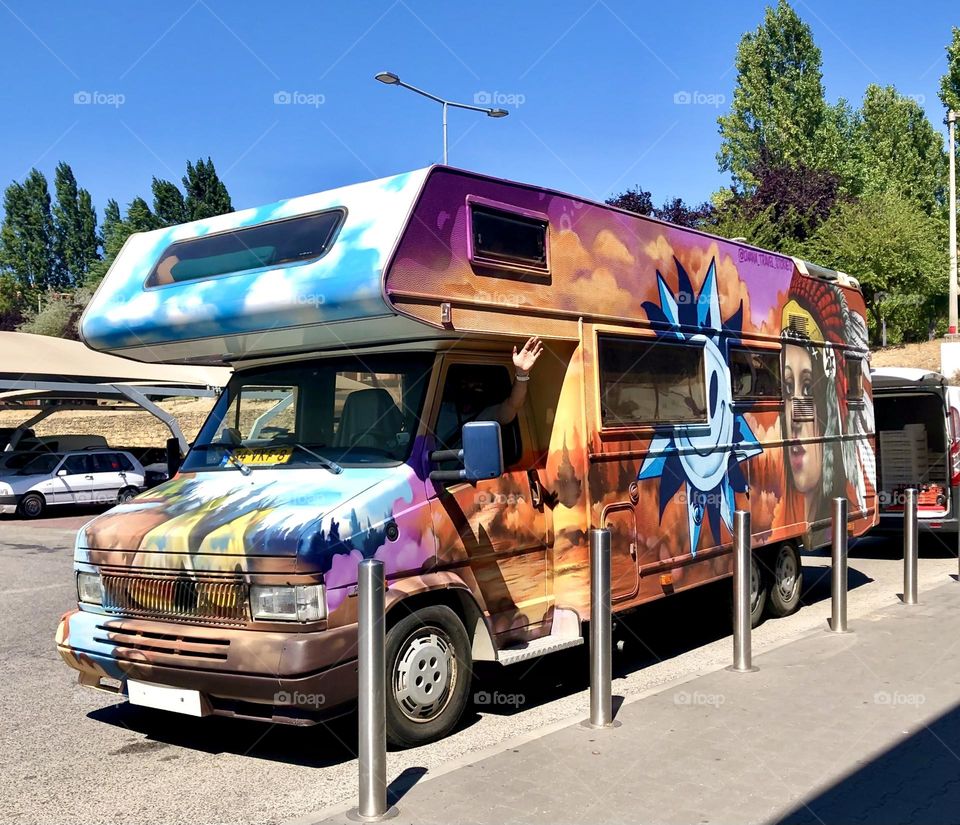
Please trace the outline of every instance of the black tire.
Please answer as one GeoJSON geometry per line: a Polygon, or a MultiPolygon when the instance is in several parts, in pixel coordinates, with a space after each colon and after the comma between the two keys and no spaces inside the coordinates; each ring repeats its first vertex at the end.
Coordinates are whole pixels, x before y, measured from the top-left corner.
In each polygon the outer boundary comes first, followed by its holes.
{"type": "Polygon", "coordinates": [[[751,577],[751,627],[755,628],[762,623],[768,601],[770,586],[770,579],[767,575],[763,565],[755,553],[752,554],[751,577]]]}
{"type": "Polygon", "coordinates": [[[139,492],[138,488],[132,487],[125,487],[119,491],[117,498],[117,503],[120,504],[126,503],[134,498],[139,492]]]}
{"type": "Polygon", "coordinates": [[[799,608],[802,589],[802,565],[800,555],[796,545],[789,543],[783,543],[767,559],[769,565],[767,573],[770,583],[767,607],[769,615],[779,618],[792,614],[799,608]]]}
{"type": "MultiPolygon", "coordinates": [[[[416,747],[447,736],[459,721],[467,705],[472,678],[472,661],[470,644],[465,628],[456,613],[447,606],[436,605],[416,609],[395,623],[386,634],[386,709],[387,741],[396,748],[416,747]]],[[[401,604],[395,610],[405,610],[401,604]]]]}
{"type": "Polygon", "coordinates": [[[46,507],[46,501],[42,494],[35,492],[30,492],[23,496],[18,506],[18,512],[23,518],[32,519],[38,518],[42,516],[46,507]]]}

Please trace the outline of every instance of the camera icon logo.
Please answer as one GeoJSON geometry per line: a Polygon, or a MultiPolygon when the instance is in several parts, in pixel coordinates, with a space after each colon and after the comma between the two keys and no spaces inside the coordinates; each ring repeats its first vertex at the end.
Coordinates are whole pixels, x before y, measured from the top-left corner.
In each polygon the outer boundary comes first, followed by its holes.
{"type": "Polygon", "coordinates": [[[292,101],[292,94],[287,91],[278,91],[274,93],[273,98],[274,104],[281,105],[289,105],[292,101]]]}

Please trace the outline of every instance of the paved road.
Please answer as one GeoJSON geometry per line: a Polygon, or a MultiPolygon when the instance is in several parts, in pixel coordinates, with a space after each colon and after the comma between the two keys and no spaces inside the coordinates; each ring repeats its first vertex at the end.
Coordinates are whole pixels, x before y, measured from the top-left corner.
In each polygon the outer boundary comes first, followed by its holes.
{"type": "MultiPolygon", "coordinates": [[[[207,823],[283,822],[351,802],[356,789],[355,722],[349,717],[324,728],[294,729],[220,719],[195,720],[114,704],[110,697],[80,687],[54,650],[53,635],[58,617],[74,603],[71,551],[73,530],[84,518],[73,514],[74,523],[0,521],[0,708],[4,721],[0,741],[0,822],[207,823]]],[[[389,776],[410,780],[471,760],[513,738],[560,727],[586,710],[587,664],[583,648],[500,671],[488,666],[482,673],[491,679],[481,687],[499,704],[476,704],[462,729],[443,742],[388,756],[389,776]]],[[[657,686],[714,668],[728,660],[726,589],[708,589],[644,608],[617,628],[624,649],[616,654],[614,692],[629,699],[657,686]]],[[[902,575],[898,546],[869,539],[853,546],[850,567],[850,620],[896,602],[902,575]]],[[[829,581],[826,555],[805,557],[807,606],[790,618],[766,622],[753,636],[759,653],[822,625],[829,613],[829,581]]],[[[957,569],[956,555],[929,541],[922,548],[920,587],[929,589],[957,569]]]]}

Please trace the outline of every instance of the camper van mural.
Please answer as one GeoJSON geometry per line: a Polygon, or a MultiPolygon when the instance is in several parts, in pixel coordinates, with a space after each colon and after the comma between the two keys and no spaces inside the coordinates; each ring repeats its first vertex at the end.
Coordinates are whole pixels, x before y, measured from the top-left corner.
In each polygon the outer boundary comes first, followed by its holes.
{"type": "Polygon", "coordinates": [[[58,627],[57,648],[85,685],[113,689],[142,704],[161,703],[157,686],[178,690],[199,715],[225,714],[300,724],[316,721],[316,708],[296,707],[291,695],[323,693],[325,712],[356,699],[356,568],[363,558],[383,559],[388,577],[388,730],[397,745],[416,745],[451,731],[467,706],[473,661],[490,660],[506,665],[582,643],[581,623],[589,614],[589,529],[611,530],[614,608],[624,610],[731,575],[732,513],[750,509],[754,533],[753,619],[786,615],[799,607],[802,551],[829,540],[828,503],[837,494],[849,498],[850,531],[860,535],[876,522],[873,420],[863,299],[854,278],[800,261],[539,188],[438,167],[135,237],[124,248],[81,321],[88,345],[143,360],[231,363],[236,370],[175,478],[93,520],[79,533],[75,555],[79,604],[58,627]],[[423,668],[432,678],[429,692],[416,676],[423,668]]]}

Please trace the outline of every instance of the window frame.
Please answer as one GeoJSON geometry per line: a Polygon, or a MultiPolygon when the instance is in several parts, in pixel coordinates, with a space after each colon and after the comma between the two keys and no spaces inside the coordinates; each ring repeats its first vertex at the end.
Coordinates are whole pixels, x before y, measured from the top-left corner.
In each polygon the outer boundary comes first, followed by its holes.
{"type": "Polygon", "coordinates": [[[732,403],[734,407],[748,407],[783,408],[785,401],[784,388],[782,347],[778,345],[774,346],[764,346],[756,342],[739,339],[731,339],[728,343],[728,357],[727,361],[730,374],[730,385],[732,403]],[[778,392],[776,396],[739,396],[734,393],[732,361],[730,354],[735,351],[774,356],[777,362],[777,372],[778,392]]]}
{"type": "Polygon", "coordinates": [[[248,225],[229,228],[200,235],[175,239],[162,249],[154,261],[143,283],[143,289],[147,291],[177,287],[182,287],[188,284],[197,284],[240,275],[249,275],[313,263],[326,257],[337,241],[348,216],[348,210],[343,205],[248,225]],[[326,247],[320,254],[313,257],[226,272],[200,278],[192,278],[160,284],[150,282],[159,264],[171,251],[175,246],[199,240],[235,233],[241,233],[245,230],[257,229],[287,222],[315,217],[334,212],[340,213],[339,220],[331,233],[326,247]]]}
{"type": "Polygon", "coordinates": [[[849,409],[861,409],[865,406],[866,400],[866,387],[864,379],[863,368],[865,359],[863,355],[857,352],[843,352],[844,375],[846,386],[846,401],[849,409]],[[860,393],[856,396],[851,396],[850,367],[855,362],[858,367],[857,379],[857,386],[860,393]]]}
{"type": "MultiPolygon", "coordinates": [[[[515,374],[512,362],[503,357],[454,351],[444,354],[436,375],[436,385],[430,388],[434,396],[430,401],[429,416],[424,415],[425,431],[436,443],[436,430],[443,402],[443,395],[451,368],[466,365],[502,367],[506,372],[512,390],[515,374]]],[[[528,469],[525,460],[534,442],[532,424],[529,420],[527,404],[518,411],[516,418],[509,426],[517,426],[520,450],[515,462],[507,464],[505,455],[504,475],[528,469]]]]}
{"type": "Polygon", "coordinates": [[[643,432],[648,433],[664,428],[696,432],[708,432],[710,428],[709,415],[705,414],[701,420],[669,420],[621,423],[612,425],[605,423],[603,413],[603,371],[601,357],[601,346],[604,339],[613,339],[632,342],[642,345],[682,348],[699,351],[701,359],[701,378],[705,400],[708,396],[707,369],[705,350],[705,342],[692,341],[688,339],[667,340],[665,336],[631,334],[626,332],[597,328],[594,340],[595,346],[595,367],[597,399],[596,416],[599,432],[606,434],[643,432]]]}
{"type": "Polygon", "coordinates": [[[482,269],[504,271],[541,279],[549,278],[551,271],[550,240],[550,220],[547,214],[475,195],[467,195],[466,202],[468,219],[467,226],[467,257],[471,264],[482,269]],[[493,257],[487,257],[477,250],[475,240],[474,215],[477,208],[488,213],[501,213],[506,216],[544,224],[544,260],[543,265],[518,261],[509,261],[493,257]]]}

